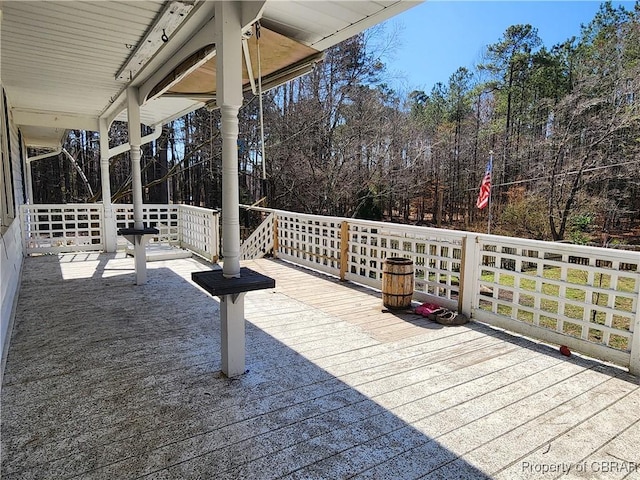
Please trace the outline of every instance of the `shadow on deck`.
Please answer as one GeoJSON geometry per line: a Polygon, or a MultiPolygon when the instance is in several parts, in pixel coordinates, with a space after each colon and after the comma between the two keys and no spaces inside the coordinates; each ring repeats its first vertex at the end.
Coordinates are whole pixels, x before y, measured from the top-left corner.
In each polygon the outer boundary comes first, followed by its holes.
{"type": "Polygon", "coordinates": [[[384,313],[377,293],[274,260],[251,261],[246,266],[276,278],[276,289],[247,294],[247,374],[233,381],[220,375],[218,303],[189,281],[191,272],[212,267],[190,258],[149,264],[148,284],[134,287],[133,261],[121,255],[81,254],[27,258],[25,264],[15,324],[2,389],[2,478],[256,478],[370,478],[374,479],[445,478],[636,478],[640,469],[640,389],[636,379],[617,369],[577,357],[567,359],[550,348],[473,323],[463,327],[443,327],[412,314],[384,313]]]}

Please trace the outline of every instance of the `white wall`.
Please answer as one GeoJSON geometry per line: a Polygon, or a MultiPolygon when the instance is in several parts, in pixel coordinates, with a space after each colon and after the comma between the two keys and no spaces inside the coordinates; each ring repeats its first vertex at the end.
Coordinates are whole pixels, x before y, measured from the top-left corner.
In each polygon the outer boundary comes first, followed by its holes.
{"type": "Polygon", "coordinates": [[[12,195],[5,195],[5,199],[12,204],[11,212],[13,217],[4,215],[2,228],[0,232],[0,354],[1,361],[0,370],[0,386],[4,370],[11,334],[15,302],[18,294],[23,258],[23,248],[21,236],[21,224],[19,216],[20,205],[24,203],[24,182],[22,176],[25,160],[21,155],[26,150],[21,148],[18,131],[11,118],[9,105],[5,105],[4,89],[0,88],[0,114],[3,120],[0,124],[2,129],[0,146],[3,150],[3,170],[4,174],[0,179],[2,183],[0,191],[13,187],[12,195]],[[10,130],[7,135],[7,124],[10,130]],[[7,178],[10,171],[11,178],[7,178]],[[4,116],[7,111],[8,117],[4,116]]]}
{"type": "Polygon", "coordinates": [[[0,289],[1,293],[0,330],[0,345],[2,362],[0,372],[0,380],[3,374],[10,339],[13,316],[13,309],[17,295],[19,286],[23,257],[21,238],[21,229],[19,219],[15,219],[9,228],[2,236],[0,243],[0,289]]]}

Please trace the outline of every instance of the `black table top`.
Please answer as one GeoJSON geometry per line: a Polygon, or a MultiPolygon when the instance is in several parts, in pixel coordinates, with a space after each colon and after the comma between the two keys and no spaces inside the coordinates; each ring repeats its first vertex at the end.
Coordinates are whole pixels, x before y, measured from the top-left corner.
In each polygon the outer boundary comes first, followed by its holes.
{"type": "Polygon", "coordinates": [[[154,235],[159,233],[159,230],[157,228],[149,227],[140,229],[132,228],[123,228],[118,230],[118,234],[123,236],[130,235],[143,235],[152,234],[154,235]]]}
{"type": "Polygon", "coordinates": [[[222,270],[218,270],[195,272],[192,273],[192,280],[213,296],[220,296],[241,293],[249,291],[273,288],[275,287],[275,280],[252,270],[244,267],[240,269],[240,278],[224,278],[222,270]]]}

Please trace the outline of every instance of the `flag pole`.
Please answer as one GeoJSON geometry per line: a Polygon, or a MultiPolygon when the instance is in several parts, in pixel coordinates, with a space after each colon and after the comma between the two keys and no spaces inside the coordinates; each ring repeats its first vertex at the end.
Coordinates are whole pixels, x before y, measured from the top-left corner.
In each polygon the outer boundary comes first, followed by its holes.
{"type": "MultiPolygon", "coordinates": [[[[493,188],[490,188],[489,192],[488,209],[488,218],[487,233],[490,234],[491,227],[492,213],[492,192],[493,188]]],[[[493,152],[494,151],[490,150],[490,163],[492,166],[493,160],[493,152]]],[[[493,177],[493,173],[492,171],[492,175],[493,177]]]]}

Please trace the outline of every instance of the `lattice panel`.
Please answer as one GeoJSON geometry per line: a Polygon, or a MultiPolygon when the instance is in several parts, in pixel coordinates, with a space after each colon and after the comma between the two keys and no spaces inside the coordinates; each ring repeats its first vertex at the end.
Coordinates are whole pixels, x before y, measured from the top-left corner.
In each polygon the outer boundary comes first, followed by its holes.
{"type": "Polygon", "coordinates": [[[534,244],[525,241],[519,243],[512,239],[501,238],[500,241],[480,240],[479,249],[480,292],[476,297],[477,308],[508,317],[515,321],[531,324],[593,343],[624,351],[630,351],[633,327],[638,307],[638,293],[640,286],[640,260],[637,254],[625,252],[538,242],[534,244]]]}
{"type": "Polygon", "coordinates": [[[270,213],[263,221],[253,233],[242,243],[240,251],[240,260],[247,260],[261,258],[266,254],[272,252],[274,244],[274,227],[275,213],[270,213]]]}
{"type": "Polygon", "coordinates": [[[102,224],[103,216],[102,204],[86,204],[78,205],[69,204],[65,205],[21,205],[22,223],[24,227],[24,235],[27,255],[35,252],[50,253],[93,250],[102,250],[104,245],[102,224]]]}
{"type": "MultiPolygon", "coordinates": [[[[159,234],[150,240],[154,242],[169,243],[174,245],[178,245],[180,241],[179,218],[179,205],[165,205],[143,204],[143,222],[145,226],[158,228],[159,234]]],[[[113,208],[117,229],[126,228],[133,228],[134,224],[133,211],[133,205],[129,204],[114,204],[113,208]]],[[[125,247],[128,241],[119,235],[118,240],[118,245],[125,247]]]]}
{"type": "Polygon", "coordinates": [[[389,257],[402,257],[409,258],[414,262],[415,278],[415,291],[452,300],[458,300],[459,290],[463,233],[417,227],[369,222],[349,221],[349,248],[348,279],[370,285],[376,288],[381,288],[383,265],[385,259],[389,257]]]}
{"type": "Polygon", "coordinates": [[[188,249],[210,261],[217,261],[219,254],[219,213],[213,210],[197,207],[182,205],[178,205],[180,242],[181,246],[188,249]]]}
{"type": "Polygon", "coordinates": [[[335,275],[340,275],[340,234],[341,220],[337,218],[315,216],[278,211],[277,215],[278,225],[278,240],[279,244],[278,255],[283,258],[335,275]]]}

